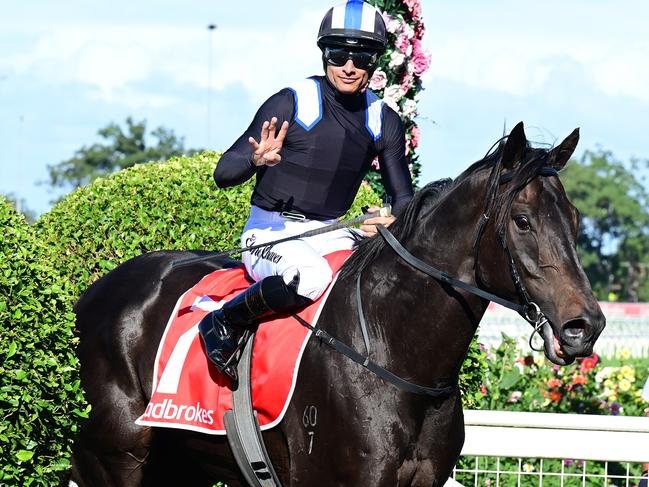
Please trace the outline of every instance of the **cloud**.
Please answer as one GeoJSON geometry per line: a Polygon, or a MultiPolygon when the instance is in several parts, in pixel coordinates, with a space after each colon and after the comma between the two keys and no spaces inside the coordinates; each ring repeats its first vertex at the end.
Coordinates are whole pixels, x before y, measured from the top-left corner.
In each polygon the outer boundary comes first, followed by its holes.
{"type": "Polygon", "coordinates": [[[425,42],[433,56],[432,66],[424,81],[429,81],[436,77],[461,83],[474,88],[492,90],[518,96],[526,96],[542,92],[567,62],[576,64],[594,90],[608,96],[628,96],[649,102],[649,36],[641,18],[646,18],[649,8],[639,2],[627,1],[625,9],[615,2],[586,3],[581,1],[565,2],[550,0],[541,8],[530,13],[528,2],[501,1],[487,4],[467,2],[471,6],[470,15],[459,6],[437,3],[428,4],[424,13],[428,18],[425,42]],[[636,13],[632,16],[628,15],[629,10],[636,13]],[[458,28],[458,18],[462,19],[458,28]]]}
{"type": "Polygon", "coordinates": [[[315,37],[322,13],[320,9],[296,11],[296,15],[280,29],[275,26],[245,24],[220,26],[211,34],[205,29],[198,29],[194,26],[148,25],[121,25],[82,22],[59,25],[55,28],[37,33],[34,40],[13,53],[0,59],[0,73],[42,80],[50,84],[84,83],[90,87],[93,99],[115,103],[135,108],[169,106],[179,101],[177,97],[156,95],[156,78],[171,80],[181,86],[197,87],[207,90],[210,81],[209,56],[211,40],[212,55],[211,84],[213,91],[224,91],[234,84],[242,84],[255,101],[259,102],[288,83],[320,71],[320,55],[315,43],[315,37]]]}

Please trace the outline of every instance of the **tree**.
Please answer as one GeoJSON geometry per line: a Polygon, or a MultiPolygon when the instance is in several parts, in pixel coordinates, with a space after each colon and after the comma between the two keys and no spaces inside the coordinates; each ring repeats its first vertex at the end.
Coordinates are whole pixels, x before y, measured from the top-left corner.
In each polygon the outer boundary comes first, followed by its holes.
{"type": "Polygon", "coordinates": [[[599,149],[595,151],[586,151],[580,162],[572,161],[562,173],[562,181],[571,200],[581,213],[580,232],[578,247],[580,258],[598,299],[607,300],[612,292],[621,300],[630,301],[649,300],[649,283],[647,277],[649,269],[649,194],[643,182],[641,161],[633,160],[627,166],[616,160],[611,152],[599,149]]]}
{"type": "Polygon", "coordinates": [[[70,187],[75,188],[87,184],[100,176],[112,173],[136,164],[154,161],[163,161],[175,156],[195,153],[196,150],[185,151],[184,146],[184,138],[178,138],[173,131],[160,126],[152,131],[149,135],[158,142],[153,145],[147,146],[145,138],[146,134],[146,120],[135,123],[130,116],[126,121],[126,132],[118,124],[112,123],[97,132],[105,142],[84,146],[78,150],[73,157],[54,165],[48,165],[50,179],[49,184],[54,187],[70,187]]]}

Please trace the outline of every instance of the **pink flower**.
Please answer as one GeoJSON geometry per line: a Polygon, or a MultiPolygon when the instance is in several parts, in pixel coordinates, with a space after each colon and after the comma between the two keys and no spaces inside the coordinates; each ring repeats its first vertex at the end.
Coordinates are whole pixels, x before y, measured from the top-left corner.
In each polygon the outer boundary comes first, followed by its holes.
{"type": "Polygon", "coordinates": [[[411,129],[411,143],[413,148],[417,148],[419,145],[420,139],[420,135],[421,135],[419,127],[415,124],[411,129]]]}
{"type": "Polygon", "coordinates": [[[420,22],[415,25],[414,31],[415,33],[415,37],[418,39],[422,39],[425,32],[425,27],[423,22],[420,22]]]}
{"type": "Polygon", "coordinates": [[[380,90],[386,87],[387,81],[387,76],[385,72],[378,68],[374,73],[370,81],[369,86],[370,90],[380,90]]]}
{"type": "Polygon", "coordinates": [[[413,80],[414,79],[413,75],[407,72],[406,72],[403,77],[400,86],[403,92],[406,93],[411,89],[413,80]]]}
{"type": "Polygon", "coordinates": [[[406,32],[402,32],[398,37],[395,43],[395,45],[402,53],[406,55],[410,55],[408,50],[412,51],[410,40],[406,32]]]}
{"type": "Polygon", "coordinates": [[[421,5],[420,0],[403,0],[403,3],[405,3],[411,13],[413,19],[418,20],[421,18],[421,5]]]}
{"type": "Polygon", "coordinates": [[[412,60],[414,68],[414,71],[417,76],[421,76],[429,69],[431,61],[431,56],[429,52],[423,48],[420,40],[415,38],[413,41],[413,51],[412,60]]]}
{"type": "Polygon", "coordinates": [[[378,157],[375,157],[371,163],[371,168],[375,170],[379,170],[380,168],[378,157]]]}

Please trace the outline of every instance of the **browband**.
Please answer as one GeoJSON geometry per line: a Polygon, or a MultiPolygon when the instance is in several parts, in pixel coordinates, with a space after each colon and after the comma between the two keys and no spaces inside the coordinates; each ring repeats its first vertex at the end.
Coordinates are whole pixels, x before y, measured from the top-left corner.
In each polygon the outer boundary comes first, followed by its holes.
{"type": "MultiPolygon", "coordinates": [[[[550,166],[540,166],[536,173],[537,175],[546,176],[559,176],[559,172],[554,168],[550,166]]],[[[510,182],[513,178],[516,171],[511,171],[507,173],[500,176],[499,183],[500,185],[510,182]]]]}

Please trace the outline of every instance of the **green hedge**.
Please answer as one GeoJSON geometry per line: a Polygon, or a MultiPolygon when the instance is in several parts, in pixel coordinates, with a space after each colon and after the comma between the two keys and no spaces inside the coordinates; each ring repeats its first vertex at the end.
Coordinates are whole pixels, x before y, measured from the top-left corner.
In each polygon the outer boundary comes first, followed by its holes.
{"type": "MultiPolygon", "coordinates": [[[[253,182],[225,190],[217,190],[211,178],[219,153],[204,153],[191,157],[176,158],[162,163],[141,164],[101,179],[68,195],[31,228],[5,203],[0,216],[4,233],[0,237],[0,287],[2,294],[0,305],[0,349],[4,358],[0,396],[3,416],[0,431],[2,476],[0,485],[53,485],[58,474],[68,466],[69,449],[78,418],[87,414],[78,383],[78,365],[73,354],[76,340],[72,333],[73,321],[71,306],[81,293],[95,280],[129,258],[157,249],[199,249],[222,250],[239,246],[240,233],[247,217],[253,182]]],[[[466,405],[472,405],[482,377],[482,354],[473,343],[461,379],[466,405]]],[[[361,188],[350,214],[358,214],[362,206],[378,203],[378,197],[368,188],[361,188]]]]}
{"type": "MultiPolygon", "coordinates": [[[[130,258],[152,250],[169,249],[192,250],[196,249],[223,250],[239,247],[239,238],[249,212],[253,180],[237,187],[220,190],[215,186],[212,176],[219,153],[207,152],[195,156],[175,158],[165,162],[137,165],[108,177],[99,179],[69,195],[34,225],[34,231],[47,248],[50,256],[76,288],[77,295],[99,277],[130,258]]],[[[350,212],[358,215],[362,206],[378,203],[378,198],[368,189],[362,188],[350,212]]]]}
{"type": "Polygon", "coordinates": [[[49,263],[41,258],[42,246],[34,237],[22,215],[18,215],[7,201],[0,198],[0,355],[2,361],[0,368],[0,444],[1,458],[0,485],[55,485],[60,474],[67,469],[70,448],[78,417],[86,414],[78,377],[78,366],[74,351],[76,340],[73,334],[74,316],[71,311],[72,296],[70,288],[49,263]]]}

